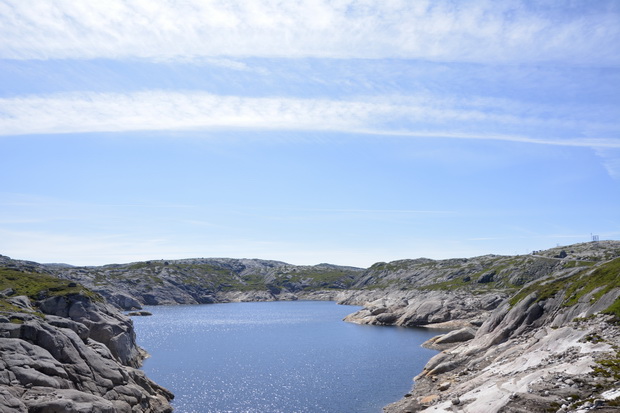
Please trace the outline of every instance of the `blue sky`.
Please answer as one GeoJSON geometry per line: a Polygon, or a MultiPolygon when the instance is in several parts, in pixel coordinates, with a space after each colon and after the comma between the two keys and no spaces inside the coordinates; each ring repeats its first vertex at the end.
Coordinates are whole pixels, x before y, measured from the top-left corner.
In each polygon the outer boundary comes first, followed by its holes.
{"type": "Polygon", "coordinates": [[[366,267],[375,262],[417,257],[444,258],[494,254],[522,254],[534,250],[590,240],[591,233],[607,239],[620,239],[620,1],[448,1],[292,0],[214,1],[112,0],[101,2],[0,0],[0,254],[37,261],[92,265],[164,258],[225,257],[277,259],[295,264],[329,263],[366,267]]]}

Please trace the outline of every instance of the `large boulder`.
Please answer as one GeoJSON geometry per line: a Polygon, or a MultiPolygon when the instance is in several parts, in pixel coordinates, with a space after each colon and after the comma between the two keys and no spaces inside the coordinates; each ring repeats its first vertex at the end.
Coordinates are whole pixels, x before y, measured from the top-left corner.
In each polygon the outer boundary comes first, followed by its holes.
{"type": "Polygon", "coordinates": [[[437,345],[445,344],[449,344],[463,342],[473,339],[475,336],[476,331],[472,328],[464,328],[462,329],[454,330],[446,334],[441,336],[434,340],[434,344],[439,344],[437,345]]]}

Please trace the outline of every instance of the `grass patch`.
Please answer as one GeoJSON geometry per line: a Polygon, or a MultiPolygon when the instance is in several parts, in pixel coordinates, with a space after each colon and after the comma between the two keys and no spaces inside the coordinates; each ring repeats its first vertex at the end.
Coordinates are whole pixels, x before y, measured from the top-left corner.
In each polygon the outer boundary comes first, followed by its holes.
{"type": "Polygon", "coordinates": [[[597,300],[605,294],[616,288],[620,288],[620,257],[616,259],[602,265],[598,268],[588,275],[582,275],[572,282],[566,293],[567,298],[566,305],[570,306],[576,304],[581,297],[599,288],[593,297],[597,300]]]}
{"type": "Polygon", "coordinates": [[[510,299],[509,304],[513,306],[520,302],[532,293],[537,292],[537,301],[545,300],[554,296],[560,292],[565,286],[565,280],[555,280],[553,281],[544,281],[536,282],[522,289],[510,299]]]}
{"type": "Polygon", "coordinates": [[[603,359],[596,361],[596,365],[592,366],[593,374],[597,376],[606,378],[610,378],[617,382],[620,381],[620,352],[616,349],[615,357],[603,359]]]}
{"type": "MultiPolygon", "coordinates": [[[[14,296],[24,295],[34,300],[38,300],[44,298],[54,296],[62,296],[74,294],[80,294],[88,296],[94,300],[102,300],[101,296],[72,281],[60,279],[46,274],[22,272],[16,270],[4,268],[0,268],[0,290],[12,289],[14,296]]],[[[2,306],[6,307],[11,305],[5,302],[2,306]]],[[[9,310],[14,312],[14,309],[9,310]]]]}
{"type": "MultiPolygon", "coordinates": [[[[593,301],[599,300],[602,296],[616,288],[620,288],[620,258],[617,258],[601,265],[593,271],[582,271],[567,278],[548,281],[542,281],[534,283],[524,288],[511,298],[510,302],[511,306],[515,305],[533,292],[537,292],[537,301],[545,300],[554,296],[563,291],[564,291],[564,300],[563,305],[567,307],[577,304],[582,297],[597,290],[593,295],[593,301]]],[[[617,299],[612,305],[603,311],[603,313],[615,315],[617,319],[620,319],[620,300],[617,299]]]]}
{"type": "Polygon", "coordinates": [[[602,312],[606,314],[614,315],[614,322],[616,323],[620,323],[620,298],[617,298],[612,305],[602,312]]]}
{"type": "Polygon", "coordinates": [[[0,312],[4,312],[8,313],[13,312],[21,312],[24,311],[20,308],[10,303],[4,299],[0,299],[0,312]]]}
{"type": "Polygon", "coordinates": [[[563,268],[566,269],[581,267],[591,267],[598,263],[597,262],[591,261],[584,261],[570,260],[572,261],[568,261],[563,264],[563,268]]]}

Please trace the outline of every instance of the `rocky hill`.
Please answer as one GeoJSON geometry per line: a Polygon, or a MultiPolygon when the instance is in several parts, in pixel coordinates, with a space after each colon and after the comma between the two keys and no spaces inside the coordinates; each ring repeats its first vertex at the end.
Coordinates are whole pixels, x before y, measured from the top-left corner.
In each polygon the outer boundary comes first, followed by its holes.
{"type": "MultiPolygon", "coordinates": [[[[321,264],[313,266],[297,266],[275,261],[252,259],[237,259],[214,258],[206,259],[162,260],[96,267],[76,267],[48,266],[38,267],[34,262],[30,265],[59,277],[77,282],[104,296],[109,302],[125,310],[136,309],[144,305],[190,304],[241,301],[289,300],[309,296],[319,297],[314,292],[327,290],[333,293],[325,295],[330,300],[336,292],[351,288],[356,278],[363,270],[358,268],[321,264]]],[[[5,259],[5,265],[9,265],[10,260],[5,259]]],[[[20,266],[28,263],[20,262],[20,266]]]]}
{"type": "MultiPolygon", "coordinates": [[[[5,334],[39,346],[23,331],[7,325],[53,325],[63,321],[81,323],[88,332],[79,326],[86,347],[98,348],[127,373],[126,383],[115,382],[97,388],[75,384],[76,377],[67,375],[66,381],[53,388],[62,389],[72,383],[80,391],[111,401],[117,388],[130,388],[145,407],[141,410],[132,403],[134,399],[122,399],[137,411],[156,411],[166,408],[170,394],[145,378],[137,381],[133,368],[139,360],[131,327],[101,337],[91,320],[124,325],[125,319],[104,303],[102,297],[120,309],[138,309],[143,305],[310,299],[327,299],[346,304],[362,305],[363,309],[346,317],[347,321],[363,324],[412,327],[443,328],[427,345],[443,351],[429,362],[406,397],[385,409],[387,413],[424,411],[501,412],[557,412],[614,411],[620,399],[620,241],[602,241],[555,248],[518,256],[485,256],[463,259],[438,260],[420,259],[378,263],[366,269],[328,265],[296,266],[277,261],[224,259],[162,260],[96,267],[73,267],[60,264],[46,265],[0,257],[0,267],[7,271],[53,276],[64,285],[70,308],[78,304],[99,315],[79,316],[63,307],[53,288],[41,287],[38,292],[9,290],[5,294],[5,334]],[[12,307],[23,301],[22,308],[12,307]]],[[[18,368],[0,394],[12,395],[27,407],[32,401],[30,390],[18,379],[18,368]]]]}

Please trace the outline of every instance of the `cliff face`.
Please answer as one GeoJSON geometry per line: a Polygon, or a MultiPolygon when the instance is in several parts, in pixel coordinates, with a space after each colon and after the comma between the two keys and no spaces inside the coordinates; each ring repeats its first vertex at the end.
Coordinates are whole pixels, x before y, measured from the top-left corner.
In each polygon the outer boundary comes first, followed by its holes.
{"type": "Polygon", "coordinates": [[[0,355],[0,412],[134,412],[172,412],[169,401],[173,396],[170,392],[151,381],[138,368],[145,354],[136,344],[132,322],[96,295],[73,283],[57,279],[45,274],[25,272],[3,268],[0,272],[0,355]]]}

